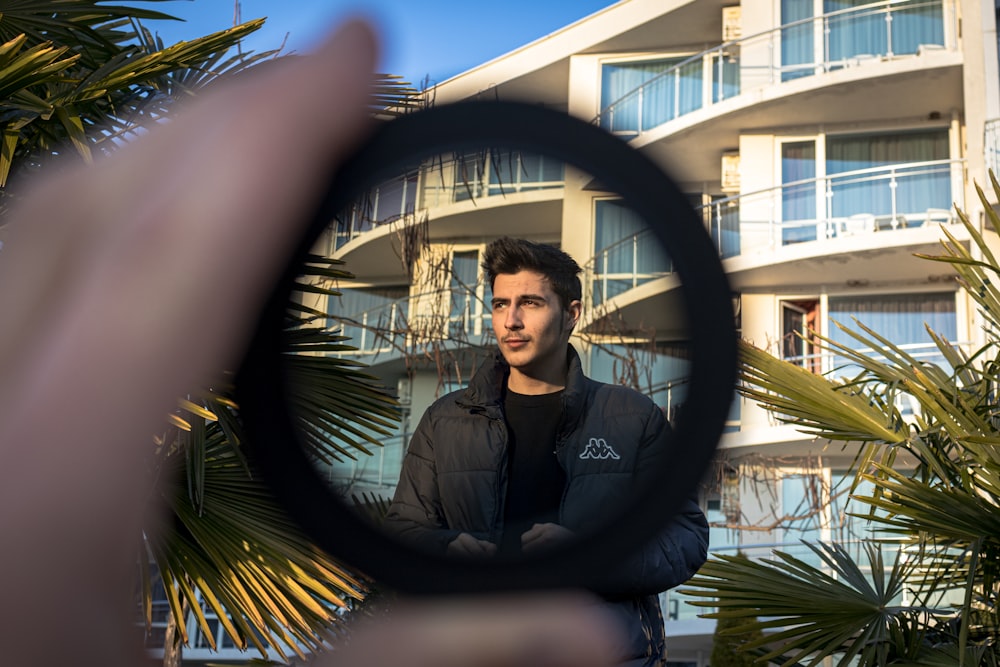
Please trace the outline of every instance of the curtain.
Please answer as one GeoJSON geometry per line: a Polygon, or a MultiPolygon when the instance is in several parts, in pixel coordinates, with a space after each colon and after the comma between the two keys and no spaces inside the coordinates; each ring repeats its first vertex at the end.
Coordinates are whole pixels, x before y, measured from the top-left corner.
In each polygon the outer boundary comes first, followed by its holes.
{"type": "MultiPolygon", "coordinates": [[[[725,201],[728,197],[720,195],[712,195],[712,204],[701,206],[702,217],[711,235],[715,245],[723,259],[739,255],[741,246],[740,239],[740,213],[739,200],[725,201]]],[[[694,204],[697,209],[699,204],[694,204]]]]}
{"type": "Polygon", "coordinates": [[[949,156],[948,130],[935,130],[890,134],[871,134],[828,138],[826,169],[830,178],[832,216],[843,217],[861,213],[885,216],[894,212],[898,215],[919,215],[932,208],[950,209],[951,203],[951,188],[950,167],[946,164],[928,167],[913,167],[837,179],[836,174],[856,170],[931,161],[947,160],[949,156]]]}
{"type": "Polygon", "coordinates": [[[813,29],[813,22],[806,20],[813,17],[813,0],[781,0],[781,22],[782,26],[797,23],[781,30],[781,80],[785,81],[813,74],[812,64],[816,61],[814,48],[813,29]]]}
{"type": "Polygon", "coordinates": [[[892,6],[892,50],[895,55],[916,53],[920,45],[937,45],[944,46],[944,20],[941,0],[929,2],[917,0],[892,6]]]}
{"type": "Polygon", "coordinates": [[[816,176],[816,154],[815,141],[809,141],[784,143],[781,148],[782,162],[782,185],[802,181],[808,181],[797,185],[784,186],[782,190],[782,244],[816,240],[817,236],[817,213],[816,184],[814,180],[816,176]]]}
{"type": "Polygon", "coordinates": [[[824,13],[844,12],[828,17],[826,22],[829,30],[828,45],[828,62],[838,62],[859,55],[885,55],[887,51],[889,26],[886,9],[882,6],[866,9],[850,10],[872,4],[872,0],[824,0],[824,13]]]}
{"type": "Polygon", "coordinates": [[[394,330],[400,328],[401,321],[390,321],[393,313],[392,305],[398,303],[396,318],[405,318],[407,307],[408,286],[380,288],[342,288],[340,296],[329,296],[327,310],[329,317],[328,326],[334,328],[343,327],[343,335],[351,337],[348,343],[364,350],[370,351],[385,342],[386,332],[377,335],[373,328],[394,330]],[[350,320],[358,324],[348,324],[343,320],[350,320]]]}
{"type": "Polygon", "coordinates": [[[462,339],[473,333],[473,318],[481,312],[475,292],[478,275],[479,255],[478,251],[453,252],[452,265],[452,273],[450,281],[451,307],[449,323],[449,332],[452,337],[462,339]]]}
{"type": "Polygon", "coordinates": [[[494,151],[490,154],[489,177],[489,195],[496,195],[508,192],[533,190],[545,187],[556,187],[562,185],[564,178],[564,163],[554,157],[516,151],[494,151]]]}
{"type": "Polygon", "coordinates": [[[780,480],[781,498],[781,507],[778,515],[787,518],[782,523],[782,539],[785,549],[797,557],[815,567],[820,567],[822,563],[819,556],[801,544],[802,540],[813,544],[822,540],[822,525],[823,515],[821,507],[823,499],[823,478],[818,474],[784,474],[780,480]]]}
{"type": "Polygon", "coordinates": [[[688,58],[682,57],[639,62],[606,64],[602,66],[602,88],[601,93],[602,127],[613,132],[636,132],[654,127],[678,116],[700,108],[703,74],[701,61],[697,60],[682,66],[675,67],[688,58]],[[637,90],[640,86],[644,86],[640,100],[637,90]],[[672,69],[670,74],[658,76],[672,69]],[[613,111],[607,108],[614,103],[613,111]]]}
{"type": "Polygon", "coordinates": [[[738,56],[734,54],[712,55],[711,62],[712,98],[713,104],[740,94],[740,62],[738,56]]]}
{"type": "MultiPolygon", "coordinates": [[[[828,302],[830,339],[856,349],[861,347],[860,343],[843,332],[832,323],[836,321],[852,329],[857,329],[853,318],[898,345],[918,344],[926,346],[918,351],[910,350],[911,354],[923,352],[922,358],[938,363],[942,361],[926,330],[925,325],[949,341],[957,340],[957,323],[955,301],[955,294],[951,292],[931,293],[845,296],[830,297],[828,302]]],[[[849,375],[856,373],[858,368],[841,368],[837,373],[849,375]]],[[[834,367],[842,367],[845,361],[841,358],[834,361],[834,367]]]]}
{"type": "Polygon", "coordinates": [[[872,0],[824,0],[824,13],[829,13],[849,10],[844,13],[829,18],[829,40],[828,44],[829,60],[834,62],[862,54],[881,56],[891,54],[895,55],[914,54],[922,44],[944,45],[944,24],[941,0],[910,0],[864,9],[864,6],[872,4],[872,0]]]}

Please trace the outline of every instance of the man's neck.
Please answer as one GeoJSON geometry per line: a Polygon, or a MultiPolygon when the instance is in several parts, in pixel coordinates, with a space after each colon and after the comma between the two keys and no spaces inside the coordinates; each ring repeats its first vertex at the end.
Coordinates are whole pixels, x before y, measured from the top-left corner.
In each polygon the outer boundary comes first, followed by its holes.
{"type": "Polygon", "coordinates": [[[557,392],[565,389],[565,377],[567,368],[563,367],[557,370],[555,369],[543,375],[527,374],[515,368],[511,368],[507,383],[507,388],[514,393],[526,395],[539,395],[557,392]]]}

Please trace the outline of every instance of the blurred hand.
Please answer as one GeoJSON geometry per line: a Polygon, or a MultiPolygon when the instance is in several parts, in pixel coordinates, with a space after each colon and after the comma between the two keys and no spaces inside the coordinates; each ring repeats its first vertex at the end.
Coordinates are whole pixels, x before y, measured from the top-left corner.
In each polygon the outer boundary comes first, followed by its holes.
{"type": "Polygon", "coordinates": [[[575,535],[572,531],[558,524],[552,523],[544,523],[542,524],[535,524],[521,536],[522,552],[526,554],[541,551],[571,539],[575,535]]]}
{"type": "Polygon", "coordinates": [[[447,554],[451,556],[476,557],[489,557],[495,555],[497,551],[497,545],[488,541],[478,539],[467,533],[461,533],[447,545],[447,554]]]}
{"type": "MultiPolygon", "coordinates": [[[[116,667],[143,663],[131,617],[134,601],[129,597],[143,516],[152,494],[143,466],[152,436],[186,390],[204,385],[240,359],[261,305],[336,165],[366,134],[375,47],[369,28],[354,22],[340,29],[315,55],[279,63],[220,85],[147,136],[95,165],[42,180],[11,215],[15,222],[0,230],[0,491],[0,588],[4,602],[0,638],[8,663],[39,665],[100,664],[116,667]]],[[[364,630],[343,650],[325,658],[325,664],[414,666],[597,665],[612,660],[613,630],[595,609],[577,599],[533,599],[501,604],[494,601],[416,605],[364,630]]]]}
{"type": "Polygon", "coordinates": [[[240,359],[257,314],[338,162],[366,135],[375,51],[373,35],[366,26],[353,22],[343,28],[314,55],[275,63],[220,84],[151,133],[96,164],[42,179],[24,198],[0,233],[0,533],[0,588],[4,601],[0,637],[12,665],[137,664],[137,647],[128,645],[134,602],[129,598],[144,511],[152,494],[142,464],[177,397],[208,382],[240,359]],[[58,641],[53,641],[53,623],[58,623],[58,641]]]}

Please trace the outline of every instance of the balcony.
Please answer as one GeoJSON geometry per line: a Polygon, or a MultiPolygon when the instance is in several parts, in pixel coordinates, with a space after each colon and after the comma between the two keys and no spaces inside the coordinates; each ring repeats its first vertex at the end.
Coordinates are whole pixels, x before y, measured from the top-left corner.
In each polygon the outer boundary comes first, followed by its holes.
{"type": "Polygon", "coordinates": [[[788,23],[778,28],[730,42],[689,57],[638,85],[605,106],[593,121],[604,129],[628,138],[633,138],[682,116],[753,91],[806,77],[941,51],[955,51],[956,22],[954,0],[886,0],[788,23]]]}
{"type": "Polygon", "coordinates": [[[515,151],[494,151],[429,161],[419,168],[375,187],[335,221],[331,251],[337,251],[356,238],[381,227],[417,219],[425,212],[467,202],[473,206],[507,203],[510,197],[523,193],[564,188],[564,168],[562,162],[544,156],[515,151]]]}
{"type": "MultiPolygon", "coordinates": [[[[335,303],[330,309],[330,328],[340,328],[342,335],[349,337],[347,344],[354,346],[357,350],[338,352],[337,356],[358,359],[368,364],[380,363],[437,346],[455,348],[469,345],[479,347],[489,344],[492,339],[491,311],[480,296],[468,290],[458,289],[441,289],[406,296],[356,312],[342,312],[335,303]]],[[[476,292],[480,292],[482,287],[476,286],[476,292]]]]}
{"type": "Polygon", "coordinates": [[[867,247],[874,247],[888,240],[887,233],[930,227],[955,221],[952,205],[963,206],[961,180],[964,160],[938,160],[868,168],[787,183],[777,187],[721,199],[700,208],[720,254],[724,259],[742,255],[776,252],[783,247],[801,243],[865,237],[867,247]]]}
{"type": "MultiPolygon", "coordinates": [[[[957,206],[962,206],[960,185],[964,160],[938,160],[869,168],[788,183],[778,187],[727,197],[698,208],[723,260],[748,255],[765,255],[765,261],[778,261],[786,248],[794,248],[796,255],[829,255],[839,246],[830,243],[840,242],[844,252],[864,252],[893,242],[905,244],[909,238],[902,233],[913,229],[928,229],[937,234],[936,225],[956,222],[952,206],[953,193],[957,193],[957,206]]],[[[596,308],[643,286],[672,275],[672,264],[648,227],[600,249],[584,266],[586,306],[596,308]]],[[[663,293],[648,294],[662,300],[663,293]]],[[[662,301],[657,301],[657,308],[662,310],[662,301]]]]}

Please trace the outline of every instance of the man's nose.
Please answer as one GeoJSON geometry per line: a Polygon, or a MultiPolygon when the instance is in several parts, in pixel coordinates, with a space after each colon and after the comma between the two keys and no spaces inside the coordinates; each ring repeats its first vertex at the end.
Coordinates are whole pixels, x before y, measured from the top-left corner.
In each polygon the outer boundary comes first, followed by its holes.
{"type": "Polygon", "coordinates": [[[506,316],[505,327],[509,330],[514,330],[523,328],[523,324],[520,317],[519,309],[515,307],[512,307],[508,309],[506,316]]]}

